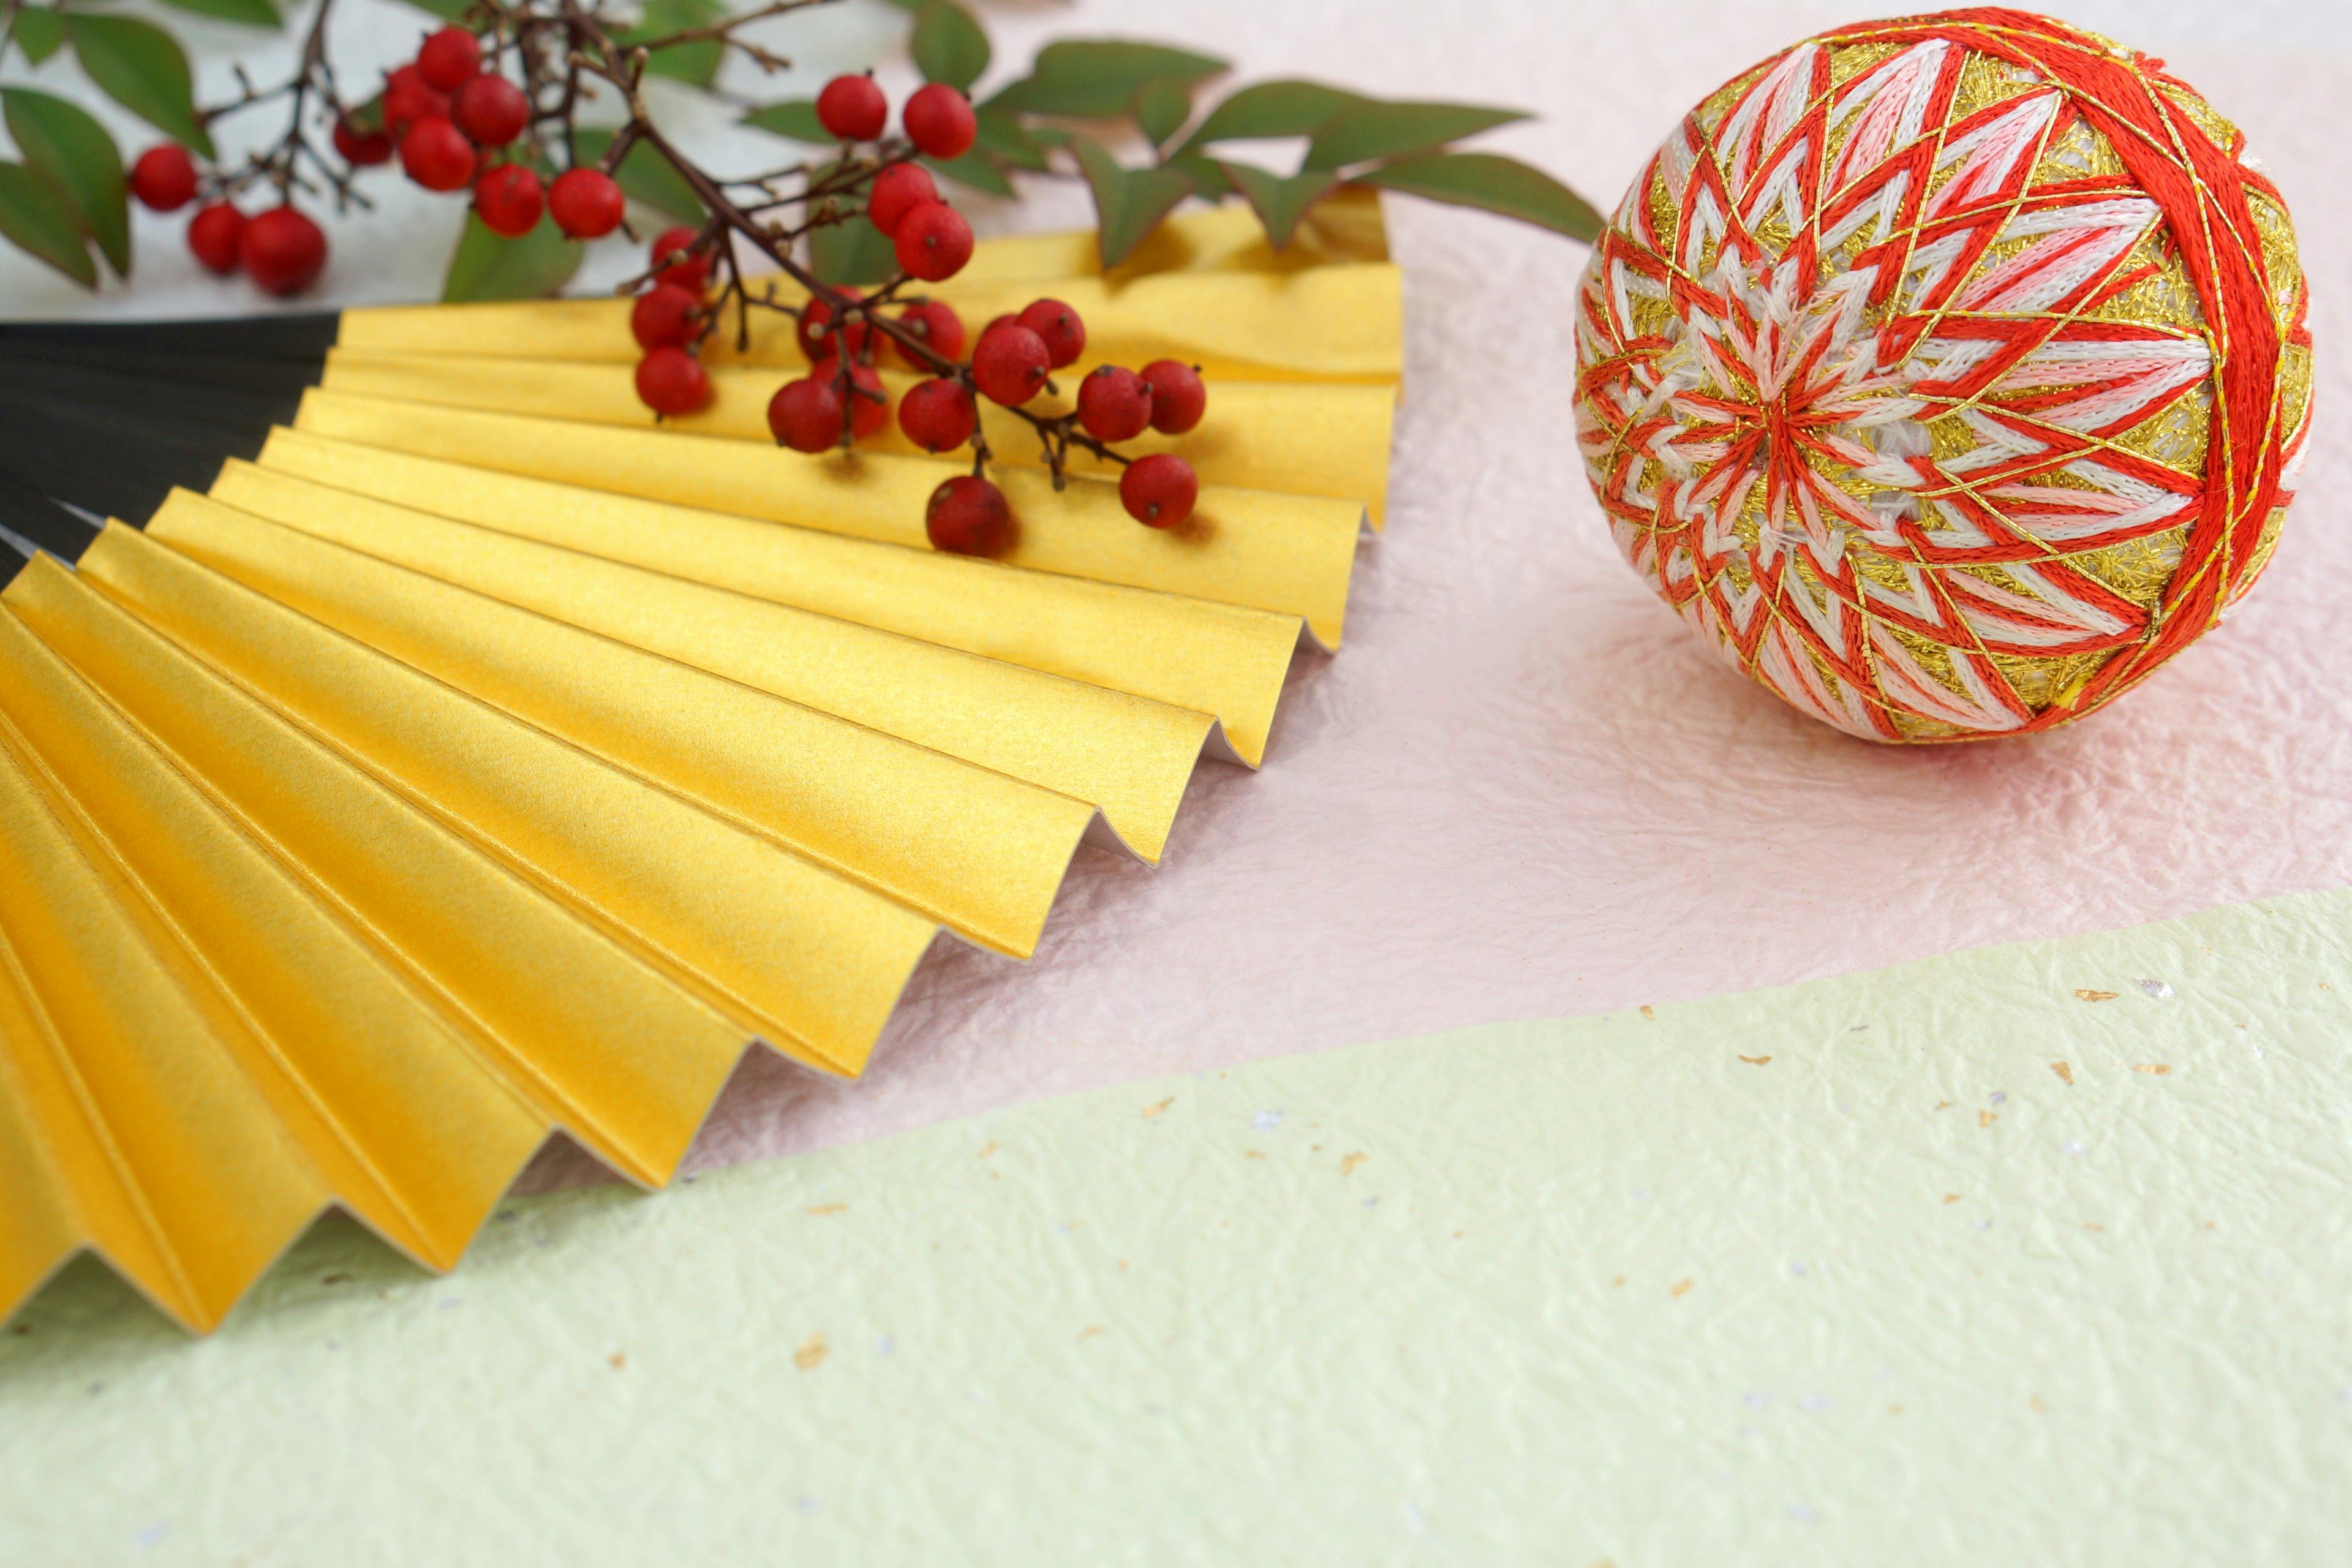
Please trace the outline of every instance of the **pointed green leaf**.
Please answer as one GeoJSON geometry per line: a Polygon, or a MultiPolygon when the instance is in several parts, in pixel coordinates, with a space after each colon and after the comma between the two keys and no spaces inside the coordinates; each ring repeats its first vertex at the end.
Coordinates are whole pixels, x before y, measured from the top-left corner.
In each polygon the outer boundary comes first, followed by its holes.
{"type": "Polygon", "coordinates": [[[460,21],[472,5],[472,0],[407,0],[409,4],[432,15],[451,22],[460,21]]]}
{"type": "Polygon", "coordinates": [[[1338,112],[1370,101],[1354,93],[1307,80],[1288,79],[1252,85],[1219,103],[1191,138],[1189,145],[1199,146],[1223,140],[1266,139],[1310,134],[1338,112]]]}
{"type": "Polygon", "coordinates": [[[98,269],[84,243],[73,213],[62,194],[38,173],[20,163],[0,162],[0,234],[21,248],[89,288],[97,287],[98,269]]]}
{"type": "Polygon", "coordinates": [[[910,42],[912,58],[926,80],[968,90],[988,67],[992,54],[987,34],[967,11],[947,0],[931,0],[919,14],[910,42]]]}
{"type": "Polygon", "coordinates": [[[1257,214],[1273,247],[1278,251],[1286,247],[1302,217],[1312,205],[1338,186],[1338,176],[1330,172],[1310,170],[1287,179],[1246,164],[1221,161],[1218,166],[1257,214]]]}
{"type": "Polygon", "coordinates": [[[165,4],[193,14],[262,27],[276,28],[282,25],[282,18],[270,0],[163,0],[165,4]]]}
{"type": "Polygon", "coordinates": [[[1009,197],[1017,194],[1006,172],[997,162],[976,148],[954,160],[920,159],[921,163],[935,174],[973,189],[991,195],[1009,197]]]}
{"type": "MultiPolygon", "coordinates": [[[[722,0],[645,0],[641,22],[616,37],[625,47],[711,25],[727,13],[722,0]]],[[[705,39],[668,46],[651,52],[646,68],[647,73],[707,88],[715,79],[725,48],[718,39],[705,39]]]]}
{"type": "Polygon", "coordinates": [[[1013,111],[984,106],[977,111],[976,149],[1014,167],[1044,173],[1051,168],[1045,140],[1022,125],[1013,111]]]}
{"type": "Polygon", "coordinates": [[[125,172],[119,148],[101,124],[74,102],[46,93],[14,87],[0,89],[0,110],[11,136],[27,163],[47,179],[66,199],[79,230],[93,239],[119,278],[127,276],[131,263],[125,172]]]}
{"type": "Polygon", "coordinates": [[[110,98],[208,160],[215,156],[213,143],[194,112],[189,61],[177,41],[161,28],[130,17],[72,13],[65,18],[82,69],[110,98]]]}
{"type": "Polygon", "coordinates": [[[363,103],[350,110],[343,118],[355,133],[365,135],[382,132],[384,129],[384,94],[380,91],[363,103]]]}
{"type": "Polygon", "coordinates": [[[29,64],[38,65],[56,53],[65,41],[65,25],[61,14],[55,10],[26,6],[17,12],[15,37],[29,64]]]}
{"type": "Polygon", "coordinates": [[[1453,153],[1400,162],[1356,177],[1352,183],[1396,190],[1454,205],[1476,207],[1517,218],[1586,242],[1596,239],[1606,222],[1584,199],[1547,174],[1505,156],[1482,153],[1453,153]]]}
{"type": "Polygon", "coordinates": [[[1192,181],[1193,194],[1211,202],[1220,201],[1234,190],[1231,182],[1216,161],[1200,153],[1179,151],[1161,161],[1163,167],[1183,174],[1192,181]]]}
{"type": "Polygon", "coordinates": [[[1118,264],[1141,243],[1178,203],[1192,193],[1192,180],[1182,172],[1164,166],[1134,170],[1123,169],[1105,150],[1088,140],[1074,139],[1072,143],[1095,199],[1100,224],[1098,243],[1102,265],[1107,269],[1118,264]]]}
{"type": "Polygon", "coordinates": [[[566,237],[544,216],[535,228],[512,240],[498,235],[469,210],[465,228],[447,268],[442,300],[446,303],[536,299],[551,295],[574,274],[583,258],[585,246],[566,237]]]}
{"type": "Polygon", "coordinates": [[[1132,111],[1149,143],[1155,148],[1165,145],[1183,126],[1192,115],[1192,96],[1184,83],[1163,79],[1146,84],[1136,93],[1132,111]]]}
{"type": "Polygon", "coordinates": [[[899,271],[892,242],[862,216],[816,229],[810,235],[811,268],[821,280],[830,284],[869,285],[887,281],[899,271]]]}
{"type": "Polygon", "coordinates": [[[1029,112],[1083,118],[1110,118],[1127,113],[1138,89],[1159,78],[1189,84],[1229,69],[1227,61],[1162,46],[1112,40],[1072,40],[1049,45],[1038,54],[1028,77],[1007,87],[990,102],[1029,112]]]}
{"type": "MultiPolygon", "coordinates": [[[[628,198],[671,217],[690,223],[700,223],[708,214],[695,189],[656,151],[640,141],[625,156],[614,176],[628,198]]],[[[583,128],[575,133],[574,145],[579,162],[584,165],[598,163],[610,147],[614,132],[609,128],[583,128]]]]}
{"type": "Polygon", "coordinates": [[[1521,111],[1469,105],[1365,102],[1345,109],[1328,119],[1317,129],[1305,163],[1310,168],[1339,168],[1377,159],[1425,151],[1496,126],[1528,118],[1521,111]]]}
{"type": "Polygon", "coordinates": [[[831,145],[835,140],[818,119],[814,100],[791,100],[765,106],[744,115],[740,123],[794,141],[813,145],[831,145]]]}

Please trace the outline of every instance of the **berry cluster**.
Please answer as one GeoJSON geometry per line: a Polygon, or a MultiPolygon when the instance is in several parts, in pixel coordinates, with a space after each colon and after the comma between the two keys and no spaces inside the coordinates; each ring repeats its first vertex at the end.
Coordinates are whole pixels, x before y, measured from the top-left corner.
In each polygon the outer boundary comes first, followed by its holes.
{"type": "MultiPolygon", "coordinates": [[[[498,39],[486,61],[482,35],[450,26],[425,37],[415,58],[387,73],[381,97],[360,111],[338,110],[331,133],[334,150],[353,169],[385,164],[397,156],[404,174],[428,191],[451,192],[470,187],[474,210],[493,232],[512,239],[530,231],[546,213],[565,234],[583,240],[602,237],[622,225],[625,202],[619,184],[603,169],[575,166],[546,184],[534,165],[538,152],[521,140],[538,117],[528,92],[497,69],[498,39]]],[[[327,261],[327,240],[317,224],[291,205],[281,183],[279,205],[249,217],[229,199],[230,178],[202,175],[185,147],[171,142],[147,150],[131,170],[131,190],[142,204],[158,212],[173,212],[209,193],[188,226],[188,244],[201,263],[219,275],[243,270],[268,292],[289,296],[310,286],[327,261]]]]}
{"type": "MultiPolygon", "coordinates": [[[[287,203],[249,216],[225,198],[202,204],[189,224],[186,238],[193,253],[209,270],[225,275],[242,269],[264,290],[280,296],[297,294],[313,282],[327,260],[327,238],[315,222],[287,203]]],[[[144,205],[162,214],[175,211],[196,201],[205,182],[187,150],[175,142],[148,148],[134,163],[130,175],[131,193],[144,205]]]]}
{"type": "MultiPolygon", "coordinates": [[[[1132,459],[1111,448],[1150,429],[1181,435],[1200,424],[1207,395],[1196,369],[1168,360],[1139,371],[1104,364],[1079,381],[1075,413],[1046,416],[1027,407],[1040,394],[1056,392],[1051,373],[1076,364],[1086,350],[1086,324],[1066,302],[1043,299],[986,325],[965,360],[966,325],[946,302],[899,295],[912,284],[942,282],[962,270],[973,251],[972,231],[915,157],[956,158],[972,146],[977,121],[964,94],[936,83],[917,90],[901,110],[904,142],[883,142],[889,102],[869,75],[835,77],[815,102],[820,122],[842,142],[838,195],[865,195],[864,217],[891,241],[900,274],[872,294],[819,284],[796,312],[796,335],[812,368],[774,393],[766,416],[779,445],[814,455],[877,434],[890,418],[889,395],[874,363],[879,351],[928,377],[898,401],[897,423],[910,442],[933,454],[971,447],[974,472],[941,483],[927,506],[927,535],[937,549],[992,556],[1009,544],[1013,522],[1005,496],[983,476],[991,455],[979,414],[980,397],[1017,413],[1039,435],[1058,489],[1072,444],[1124,466],[1118,490],[1126,510],[1149,527],[1173,528],[1190,517],[1197,500],[1198,478],[1183,458],[1162,453],[1132,459]],[[870,162],[858,157],[862,143],[877,144],[870,162]]],[[[640,400],[665,417],[690,414],[708,405],[711,388],[694,352],[717,322],[704,287],[726,231],[716,223],[698,232],[679,227],[659,237],[632,314],[632,331],[645,352],[635,378],[640,400]]],[[[761,303],[737,284],[733,294],[745,310],[761,303]]]]}
{"type": "Polygon", "coordinates": [[[353,163],[384,163],[395,150],[406,176],[428,190],[450,193],[471,185],[474,209],[487,227],[506,237],[518,237],[538,226],[543,212],[568,236],[583,240],[602,237],[622,225],[625,199],[617,183],[603,170],[575,166],[547,184],[531,163],[509,153],[535,119],[531,100],[523,89],[496,69],[497,48],[487,69],[478,36],[464,28],[449,26],[425,38],[416,59],[389,73],[382,102],[384,131],[365,148],[366,157],[353,156],[346,142],[362,139],[346,120],[337,132],[337,144],[353,163]]]}
{"type": "MultiPolygon", "coordinates": [[[[989,323],[973,341],[952,307],[910,291],[956,277],[972,258],[974,235],[920,160],[957,160],[976,145],[976,112],[961,89],[932,82],[908,96],[890,135],[890,100],[870,73],[834,78],[815,100],[816,118],[839,145],[832,158],[751,178],[721,181],[687,161],[649,120],[639,91],[651,49],[719,36],[769,69],[782,64],[729,31],[744,19],[625,45],[593,15],[481,0],[470,14],[479,27],[446,26],[424,37],[415,58],[386,74],[381,97],[356,111],[341,108],[330,73],[312,59],[296,87],[331,106],[333,150],[352,168],[397,163],[420,186],[441,193],[470,189],[473,210],[494,234],[519,238],[546,219],[572,238],[596,239],[623,226],[625,196],[612,172],[634,147],[667,162],[710,214],[699,226],[673,227],[653,239],[646,270],[632,282],[636,395],[660,417],[684,416],[708,406],[713,390],[698,352],[730,305],[745,344],[753,307],[789,312],[812,369],[775,392],[767,416],[779,444],[813,454],[877,435],[893,416],[878,353],[924,377],[898,403],[898,428],[926,452],[971,448],[971,472],[941,484],[928,508],[928,535],[940,550],[995,555],[1009,545],[1013,522],[1003,493],[985,477],[992,455],[980,411],[982,398],[1008,410],[1037,434],[1057,489],[1073,446],[1121,467],[1119,495],[1130,516],[1155,529],[1181,525],[1197,503],[1197,476],[1183,459],[1163,452],[1133,458],[1115,447],[1150,430],[1181,435],[1201,422],[1206,395],[1196,370],[1167,360],[1135,370],[1102,365],[1078,381],[1073,412],[1042,413],[1031,405],[1084,355],[1087,328],[1074,309],[1050,299],[989,323]],[[870,294],[822,283],[796,258],[795,243],[819,226],[866,221],[891,243],[898,274],[870,294]],[[577,163],[545,179],[572,142],[583,76],[619,89],[630,114],[596,166],[577,163]],[[740,262],[749,252],[761,253],[809,293],[798,309],[754,295],[740,262]]],[[[242,269],[265,289],[289,295],[309,286],[327,260],[325,235],[290,203],[298,153],[330,175],[339,200],[352,194],[341,175],[302,138],[299,102],[294,131],[277,154],[239,173],[202,172],[178,144],[149,149],[131,175],[139,200],[160,212],[197,203],[188,243],[205,265],[222,274],[242,269]],[[279,205],[248,218],[231,198],[258,180],[276,185],[279,205]]]]}

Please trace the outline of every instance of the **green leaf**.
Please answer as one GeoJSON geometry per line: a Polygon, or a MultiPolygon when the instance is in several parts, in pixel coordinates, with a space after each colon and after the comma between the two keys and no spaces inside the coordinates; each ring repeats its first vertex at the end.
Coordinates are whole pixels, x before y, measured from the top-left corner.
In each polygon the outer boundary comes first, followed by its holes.
{"type": "Polygon", "coordinates": [[[95,289],[98,278],[97,266],[86,248],[72,211],[62,194],[43,176],[24,164],[0,162],[0,236],[86,287],[95,289]]]}
{"type": "Polygon", "coordinates": [[[1477,106],[1434,103],[1365,102],[1345,109],[1328,119],[1316,130],[1305,163],[1308,168],[1339,168],[1374,160],[1425,151],[1493,127],[1528,118],[1525,112],[1477,106]]]}
{"type": "Polygon", "coordinates": [[[935,174],[971,188],[991,195],[1009,197],[1017,194],[1006,172],[995,160],[975,149],[953,160],[944,161],[926,158],[918,160],[935,174]]]}
{"type": "Polygon", "coordinates": [[[1245,164],[1222,161],[1217,166],[1242,193],[1259,217],[1272,247],[1278,251],[1287,246],[1300,220],[1313,205],[1338,186],[1339,177],[1329,171],[1310,170],[1287,178],[1245,164]]]}
{"type": "Polygon", "coordinates": [[[460,21],[472,5],[472,0],[407,0],[407,3],[432,15],[452,22],[460,21]]]}
{"type": "Polygon", "coordinates": [[[282,18],[270,0],[163,0],[163,3],[187,12],[210,17],[273,29],[282,26],[282,18]]]}
{"type": "Polygon", "coordinates": [[[1037,55],[1028,77],[1010,85],[990,100],[992,104],[1030,112],[1083,118],[1112,118],[1127,113],[1139,88],[1160,78],[1190,84],[1230,68],[1225,60],[1162,46],[1112,40],[1075,40],[1050,44],[1037,55]]]}
{"type": "MultiPolygon", "coordinates": [[[[698,225],[708,215],[699,196],[676,168],[649,146],[640,141],[625,155],[614,176],[628,198],[674,218],[698,225]]],[[[574,145],[581,164],[597,164],[610,147],[614,132],[609,128],[583,128],[575,133],[574,145]]]]}
{"type": "Polygon", "coordinates": [[[1234,189],[1232,183],[1215,160],[1199,153],[1181,151],[1163,159],[1161,166],[1184,174],[1192,181],[1193,194],[1212,202],[1221,200],[1234,189]]]}
{"type": "Polygon", "coordinates": [[[120,150],[102,125],[77,104],[47,93],[14,87],[0,89],[0,110],[10,135],[28,165],[46,177],[66,199],[79,230],[92,237],[118,277],[127,277],[131,264],[125,173],[120,150]]]}
{"type": "Polygon", "coordinates": [[[468,211],[464,230],[446,272],[442,300],[446,303],[534,299],[551,296],[575,273],[584,255],[585,246],[564,236],[548,218],[520,237],[509,239],[492,232],[476,213],[468,211]]]}
{"type": "Polygon", "coordinates": [[[1045,140],[1022,125],[1015,112],[993,107],[982,107],[976,112],[976,149],[1014,167],[1045,173],[1051,168],[1045,140]]]}
{"type": "MultiPolygon", "coordinates": [[[[641,23],[617,36],[617,41],[627,47],[714,23],[727,13],[722,0],[645,0],[641,23]]],[[[724,45],[717,39],[705,39],[662,47],[650,53],[646,72],[707,89],[714,80],[724,54],[724,45]]]]}
{"type": "Polygon", "coordinates": [[[380,91],[369,100],[349,110],[342,118],[356,134],[365,135],[384,132],[384,94],[380,91]]]}
{"type": "Polygon", "coordinates": [[[1122,168],[1105,150],[1088,140],[1074,139],[1072,143],[1095,199],[1100,224],[1098,242],[1102,265],[1107,269],[1116,266],[1136,248],[1178,203],[1193,192],[1193,181],[1181,171],[1164,166],[1133,170],[1122,168]]]}
{"type": "Polygon", "coordinates": [[[817,116],[814,100],[793,100],[768,105],[746,114],[740,122],[794,141],[814,145],[831,145],[835,140],[824,127],[817,116]]]}
{"type": "Polygon", "coordinates": [[[1352,183],[1396,190],[1446,203],[1475,207],[1517,218],[1589,243],[1599,236],[1606,223],[1601,215],[1571,190],[1545,173],[1505,156],[1483,153],[1452,153],[1399,162],[1358,176],[1352,183]]]}
{"type": "Polygon", "coordinates": [[[1137,90],[1131,111],[1151,147],[1158,148],[1168,142],[1191,117],[1192,105],[1190,90],[1183,83],[1163,79],[1150,82],[1137,90]]]}
{"type": "Polygon", "coordinates": [[[899,271],[892,241],[862,215],[814,230],[809,237],[812,269],[820,279],[829,284],[866,286],[887,281],[899,271]]]}
{"type": "Polygon", "coordinates": [[[38,65],[56,53],[65,41],[66,32],[62,15],[55,10],[26,6],[17,13],[15,36],[29,64],[38,65]]]}
{"type": "Polygon", "coordinates": [[[212,142],[196,117],[193,102],[191,72],[186,55],[171,35],[151,24],[128,17],[72,13],[65,18],[82,69],[110,98],[209,161],[216,155],[212,142]]]}
{"type": "Polygon", "coordinates": [[[909,45],[913,59],[926,80],[968,90],[986,69],[992,55],[986,33],[969,13],[948,0],[932,0],[919,11],[909,45]]]}
{"type": "Polygon", "coordinates": [[[1240,90],[1218,104],[1189,140],[1188,145],[1199,146],[1223,140],[1266,139],[1310,134],[1338,112],[1370,101],[1353,92],[1299,79],[1256,84],[1240,90]]]}

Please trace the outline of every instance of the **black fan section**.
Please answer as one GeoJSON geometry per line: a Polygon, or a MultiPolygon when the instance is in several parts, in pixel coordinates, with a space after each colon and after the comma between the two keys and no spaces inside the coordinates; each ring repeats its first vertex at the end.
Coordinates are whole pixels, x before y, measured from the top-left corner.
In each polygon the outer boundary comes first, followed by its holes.
{"type": "Polygon", "coordinates": [[[272,425],[291,422],[303,389],[317,383],[340,318],[329,313],[220,320],[111,323],[0,323],[0,584],[15,575],[26,545],[76,561],[108,517],[142,524],[175,485],[201,491],[209,487],[225,459],[257,456],[272,425]]]}

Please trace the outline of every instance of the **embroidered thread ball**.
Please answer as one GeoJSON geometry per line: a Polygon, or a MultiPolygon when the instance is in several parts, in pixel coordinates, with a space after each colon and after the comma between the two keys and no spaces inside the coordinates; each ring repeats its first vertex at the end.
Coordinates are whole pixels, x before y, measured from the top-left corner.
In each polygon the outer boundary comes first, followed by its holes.
{"type": "Polygon", "coordinates": [[[2244,156],[2244,137],[2158,61],[2061,23],[2019,11],[1974,9],[1857,26],[1807,40],[1737,78],[1694,110],[1652,158],[1596,245],[1579,295],[1579,438],[1591,479],[1626,559],[1714,647],[1798,709],[1857,736],[1889,742],[1945,742],[2046,730],[2110,702],[2212,626],[2271,558],[2309,423],[2312,376],[2305,282],[2283,198],[2244,156]]]}

